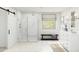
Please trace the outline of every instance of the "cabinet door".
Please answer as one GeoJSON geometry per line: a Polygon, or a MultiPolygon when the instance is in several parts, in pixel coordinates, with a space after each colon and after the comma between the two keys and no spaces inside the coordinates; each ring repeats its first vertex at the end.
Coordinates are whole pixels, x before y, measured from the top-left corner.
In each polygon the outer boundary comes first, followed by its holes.
{"type": "Polygon", "coordinates": [[[75,52],[79,52],[79,46],[78,48],[79,42],[79,34],[76,33],[72,33],[71,37],[72,35],[72,37],[70,41],[70,51],[75,52]]]}
{"type": "Polygon", "coordinates": [[[36,14],[31,15],[33,14],[29,14],[28,17],[28,40],[31,41],[37,41],[38,39],[38,20],[36,14]]]}

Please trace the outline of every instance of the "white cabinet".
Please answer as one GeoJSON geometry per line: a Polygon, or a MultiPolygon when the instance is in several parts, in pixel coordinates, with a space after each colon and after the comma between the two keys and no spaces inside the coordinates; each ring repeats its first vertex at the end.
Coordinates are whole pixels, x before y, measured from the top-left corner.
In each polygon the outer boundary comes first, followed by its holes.
{"type": "MultiPolygon", "coordinates": [[[[64,16],[63,20],[67,21],[66,22],[67,27],[68,25],[68,31],[65,31],[61,29],[61,30],[59,36],[60,37],[59,40],[62,45],[69,51],[74,52],[79,52],[79,46],[78,48],[79,42],[79,16],[78,18],[79,14],[78,9],[79,11],[79,9],[73,8],[69,9],[71,10],[67,10],[62,13],[62,16],[64,16]],[[75,20],[74,27],[71,27],[71,21],[72,17],[71,16],[71,11],[73,14],[73,11],[78,14],[73,15],[76,16],[74,20],[75,20]]],[[[63,25],[65,24],[61,24],[61,27],[62,28],[63,28],[62,25],[63,25]]]]}
{"type": "Polygon", "coordinates": [[[71,34],[70,45],[70,51],[73,52],[79,52],[79,46],[78,48],[79,42],[79,34],[75,33],[73,33],[71,34]]]}
{"type": "Polygon", "coordinates": [[[64,46],[65,49],[69,50],[70,46],[71,33],[66,31],[62,31],[59,36],[60,38],[59,39],[60,43],[64,46]]]}
{"type": "Polygon", "coordinates": [[[59,40],[60,42],[64,48],[71,52],[79,52],[79,46],[78,48],[79,42],[79,34],[78,33],[66,32],[63,31],[60,35],[61,38],[59,40]]]}

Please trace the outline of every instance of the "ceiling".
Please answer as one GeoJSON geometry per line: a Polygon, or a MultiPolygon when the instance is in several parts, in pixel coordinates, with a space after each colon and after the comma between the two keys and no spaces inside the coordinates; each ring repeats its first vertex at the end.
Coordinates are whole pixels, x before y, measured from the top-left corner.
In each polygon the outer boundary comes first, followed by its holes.
{"type": "Polygon", "coordinates": [[[13,7],[17,10],[25,13],[26,12],[61,12],[65,9],[67,8],[65,7],[13,7]]]}

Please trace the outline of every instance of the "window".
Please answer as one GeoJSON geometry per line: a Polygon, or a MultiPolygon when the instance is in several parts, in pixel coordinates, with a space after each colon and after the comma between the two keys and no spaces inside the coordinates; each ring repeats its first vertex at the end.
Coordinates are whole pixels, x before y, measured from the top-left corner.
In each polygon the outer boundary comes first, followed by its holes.
{"type": "Polygon", "coordinates": [[[43,29],[55,29],[56,27],[56,15],[52,14],[43,14],[42,17],[42,25],[43,29]]]}

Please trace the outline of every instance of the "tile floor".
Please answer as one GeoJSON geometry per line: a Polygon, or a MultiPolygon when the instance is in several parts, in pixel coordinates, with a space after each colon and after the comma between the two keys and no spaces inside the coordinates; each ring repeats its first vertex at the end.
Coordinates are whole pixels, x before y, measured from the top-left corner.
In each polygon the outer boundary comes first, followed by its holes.
{"type": "Polygon", "coordinates": [[[4,52],[53,52],[53,49],[51,48],[51,44],[55,44],[59,42],[57,41],[41,41],[37,42],[20,42],[16,43],[13,47],[10,48],[5,50],[4,52]]]}

